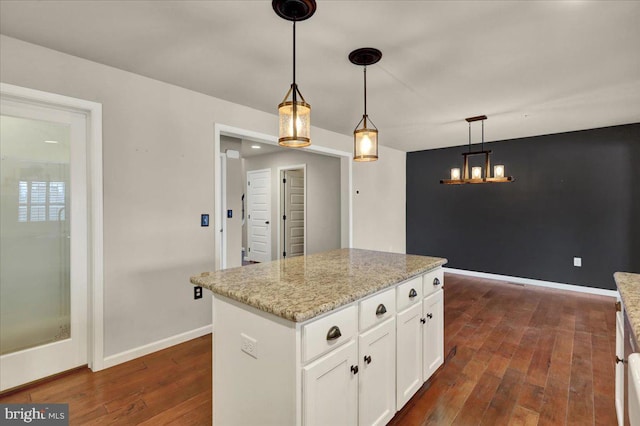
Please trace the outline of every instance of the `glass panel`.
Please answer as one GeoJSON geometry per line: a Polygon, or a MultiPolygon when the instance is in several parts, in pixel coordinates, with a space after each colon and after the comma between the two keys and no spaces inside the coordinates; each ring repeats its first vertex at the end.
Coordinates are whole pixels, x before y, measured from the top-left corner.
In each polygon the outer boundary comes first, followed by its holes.
{"type": "Polygon", "coordinates": [[[0,354],[6,354],[70,337],[70,252],[69,191],[70,129],[68,125],[2,115],[0,121],[0,354]]]}

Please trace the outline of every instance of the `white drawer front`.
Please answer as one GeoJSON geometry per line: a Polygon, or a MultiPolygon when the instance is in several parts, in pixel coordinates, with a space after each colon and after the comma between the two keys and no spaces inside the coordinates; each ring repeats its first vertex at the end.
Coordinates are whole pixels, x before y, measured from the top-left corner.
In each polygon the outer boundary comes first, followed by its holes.
{"type": "Polygon", "coordinates": [[[438,268],[423,275],[423,296],[426,297],[437,290],[443,288],[444,282],[444,273],[441,267],[438,268]]]}
{"type": "Polygon", "coordinates": [[[423,279],[421,275],[412,279],[398,286],[396,298],[397,302],[397,311],[399,312],[413,304],[421,302],[423,291],[423,279]]]}
{"type": "Polygon", "coordinates": [[[351,306],[304,325],[302,334],[303,340],[303,357],[305,362],[327,352],[349,340],[357,333],[357,306],[351,306]]]}
{"type": "Polygon", "coordinates": [[[395,288],[392,288],[361,301],[359,305],[360,329],[362,331],[367,329],[374,325],[384,322],[387,319],[394,316],[396,303],[395,302],[395,288]]]}

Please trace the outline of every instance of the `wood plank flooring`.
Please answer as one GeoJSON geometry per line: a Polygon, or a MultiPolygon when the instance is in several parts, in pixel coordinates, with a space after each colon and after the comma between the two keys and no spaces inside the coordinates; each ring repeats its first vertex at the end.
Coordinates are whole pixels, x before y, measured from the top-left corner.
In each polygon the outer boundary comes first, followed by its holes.
{"type": "Polygon", "coordinates": [[[588,295],[447,274],[445,280],[445,354],[448,360],[389,424],[406,426],[417,425],[616,425],[614,401],[615,318],[615,299],[607,297],[588,295]]]}
{"type": "Polygon", "coordinates": [[[52,381],[41,383],[7,395],[0,396],[0,403],[15,403],[32,402],[36,403],[57,402],[69,404],[70,425],[210,425],[212,417],[212,402],[211,334],[93,374],[88,368],[77,370],[52,381]]]}
{"type": "MultiPolygon", "coordinates": [[[[585,295],[447,274],[445,281],[445,347],[446,363],[391,421],[390,425],[616,425],[614,397],[615,306],[612,298],[585,295]]],[[[210,425],[212,416],[211,397],[211,339],[208,335],[94,374],[88,369],[77,370],[55,380],[37,384],[19,391],[0,396],[0,403],[23,402],[64,402],[70,404],[70,425],[99,424],[138,425],[210,425]]]]}

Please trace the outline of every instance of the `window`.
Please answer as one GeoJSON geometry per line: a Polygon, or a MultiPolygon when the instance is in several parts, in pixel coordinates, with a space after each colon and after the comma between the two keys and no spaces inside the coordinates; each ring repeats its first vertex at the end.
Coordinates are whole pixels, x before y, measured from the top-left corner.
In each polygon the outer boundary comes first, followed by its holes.
{"type": "Polygon", "coordinates": [[[19,197],[18,208],[18,222],[65,221],[65,182],[25,181],[19,181],[18,193],[19,197]]]}

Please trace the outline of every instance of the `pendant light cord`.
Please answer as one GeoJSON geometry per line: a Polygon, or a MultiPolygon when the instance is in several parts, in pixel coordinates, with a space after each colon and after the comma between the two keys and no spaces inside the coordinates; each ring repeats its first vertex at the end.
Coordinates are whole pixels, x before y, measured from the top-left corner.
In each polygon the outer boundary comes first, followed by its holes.
{"type": "Polygon", "coordinates": [[[367,94],[366,75],[366,71],[367,69],[365,65],[364,67],[364,118],[364,128],[367,128],[367,124],[366,120],[367,118],[367,94]]]}
{"type": "Polygon", "coordinates": [[[292,128],[293,132],[292,137],[296,140],[298,136],[297,119],[297,91],[298,91],[296,83],[296,26],[296,22],[294,19],[293,24],[293,68],[292,99],[293,102],[292,107],[292,128]]]}
{"type": "Polygon", "coordinates": [[[293,24],[293,84],[292,82],[293,90],[293,98],[294,104],[295,106],[297,92],[296,94],[297,89],[296,82],[296,24],[295,26],[296,22],[294,19],[293,24]]]}
{"type": "Polygon", "coordinates": [[[468,141],[468,151],[470,154],[471,150],[471,122],[469,122],[468,125],[468,134],[469,132],[468,141]]]}

